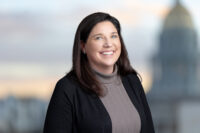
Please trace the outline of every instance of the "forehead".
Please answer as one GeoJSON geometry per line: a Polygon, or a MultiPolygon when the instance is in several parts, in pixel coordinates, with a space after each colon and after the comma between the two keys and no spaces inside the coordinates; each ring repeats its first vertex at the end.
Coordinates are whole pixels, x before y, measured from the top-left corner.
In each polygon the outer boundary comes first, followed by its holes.
{"type": "Polygon", "coordinates": [[[95,25],[92,29],[90,34],[92,35],[93,34],[100,33],[104,34],[102,33],[110,33],[117,32],[117,30],[113,24],[112,22],[108,21],[102,21],[104,22],[100,22],[95,25]]]}

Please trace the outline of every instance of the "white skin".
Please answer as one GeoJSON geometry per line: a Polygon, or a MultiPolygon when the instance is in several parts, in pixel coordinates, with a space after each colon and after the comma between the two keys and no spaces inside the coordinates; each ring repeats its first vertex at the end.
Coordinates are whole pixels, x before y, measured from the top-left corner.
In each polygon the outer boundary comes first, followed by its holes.
{"type": "Polygon", "coordinates": [[[119,36],[117,30],[113,24],[109,21],[104,21],[96,24],[91,31],[89,35],[86,43],[81,43],[82,48],[82,52],[83,50],[87,56],[90,66],[95,70],[102,73],[107,74],[111,74],[113,71],[114,66],[118,59],[121,53],[121,44],[119,36]]]}

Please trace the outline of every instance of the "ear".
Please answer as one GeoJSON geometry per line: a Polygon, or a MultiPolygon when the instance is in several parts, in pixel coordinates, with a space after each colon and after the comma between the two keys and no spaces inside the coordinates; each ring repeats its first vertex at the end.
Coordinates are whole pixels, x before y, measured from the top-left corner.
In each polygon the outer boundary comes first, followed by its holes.
{"type": "Polygon", "coordinates": [[[81,51],[85,54],[86,53],[85,50],[85,44],[82,40],[80,46],[81,44],[81,51]]]}

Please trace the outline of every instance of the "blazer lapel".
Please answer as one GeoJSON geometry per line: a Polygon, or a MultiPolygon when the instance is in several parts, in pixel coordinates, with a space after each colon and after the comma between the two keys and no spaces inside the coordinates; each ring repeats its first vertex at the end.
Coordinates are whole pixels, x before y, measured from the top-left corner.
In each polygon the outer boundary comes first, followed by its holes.
{"type": "Polygon", "coordinates": [[[133,84],[136,84],[133,80],[132,81],[130,77],[130,80],[128,76],[124,76],[123,78],[122,76],[122,82],[127,93],[131,101],[135,107],[139,114],[141,121],[141,133],[143,132],[143,128],[145,127],[143,127],[145,124],[145,116],[143,108],[140,101],[142,99],[139,99],[139,94],[136,94],[139,92],[135,90],[137,88],[135,88],[136,86],[134,85],[133,87],[133,84]]]}

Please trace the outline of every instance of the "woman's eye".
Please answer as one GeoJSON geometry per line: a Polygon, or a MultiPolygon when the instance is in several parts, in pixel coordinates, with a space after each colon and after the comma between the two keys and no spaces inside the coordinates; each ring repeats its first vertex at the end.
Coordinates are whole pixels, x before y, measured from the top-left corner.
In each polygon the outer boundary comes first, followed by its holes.
{"type": "Polygon", "coordinates": [[[112,35],[111,38],[117,38],[119,36],[117,35],[112,35]]]}
{"type": "Polygon", "coordinates": [[[103,38],[99,36],[94,38],[96,39],[94,40],[99,40],[103,38]]]}

